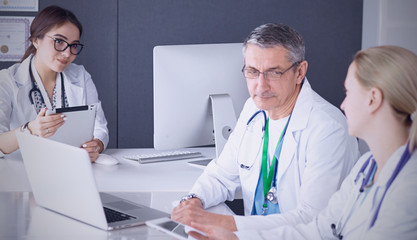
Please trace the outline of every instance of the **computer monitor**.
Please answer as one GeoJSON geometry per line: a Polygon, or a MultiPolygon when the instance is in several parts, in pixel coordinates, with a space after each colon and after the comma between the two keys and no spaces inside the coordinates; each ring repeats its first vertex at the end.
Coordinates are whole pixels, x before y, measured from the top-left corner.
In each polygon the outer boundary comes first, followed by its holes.
{"type": "Polygon", "coordinates": [[[188,147],[216,145],[216,155],[219,155],[230,134],[236,123],[236,120],[249,96],[245,79],[241,71],[244,64],[244,60],[242,52],[242,43],[228,43],[224,44],[171,45],[165,46],[156,46],[153,51],[154,85],[154,148],[160,150],[176,149],[188,147]]]}

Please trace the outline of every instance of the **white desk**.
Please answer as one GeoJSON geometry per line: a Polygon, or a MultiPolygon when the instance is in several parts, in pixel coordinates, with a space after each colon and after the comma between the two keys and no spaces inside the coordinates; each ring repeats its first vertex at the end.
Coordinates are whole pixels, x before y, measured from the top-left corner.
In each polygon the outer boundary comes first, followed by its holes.
{"type": "MultiPolygon", "coordinates": [[[[93,171],[99,191],[106,192],[188,192],[194,182],[202,173],[202,169],[191,166],[186,162],[199,159],[190,159],[168,162],[141,164],[135,161],[124,159],[123,156],[141,153],[151,153],[156,151],[152,149],[107,149],[105,153],[115,156],[120,162],[120,164],[112,166],[93,164],[93,171]]],[[[6,155],[4,159],[0,158],[0,191],[6,191],[21,192],[23,191],[30,192],[31,188],[26,175],[21,155],[19,150],[9,155],[6,155]]],[[[193,151],[199,151],[205,156],[215,158],[215,148],[192,148],[193,151]]]]}
{"type": "MultiPolygon", "coordinates": [[[[196,180],[201,174],[203,170],[189,165],[187,162],[198,159],[191,159],[168,162],[141,164],[135,161],[124,159],[123,156],[141,153],[150,153],[156,151],[153,149],[109,149],[104,152],[114,156],[120,161],[120,164],[112,166],[93,164],[93,173],[95,177],[99,192],[122,192],[130,196],[134,200],[140,200],[147,199],[144,203],[152,207],[170,213],[172,206],[172,202],[187,194],[196,180]]],[[[27,178],[20,152],[21,151],[17,151],[0,160],[0,192],[31,192],[31,188],[27,178]]],[[[215,157],[215,148],[193,148],[192,151],[200,151],[204,156],[215,157]]]]}
{"type": "MultiPolygon", "coordinates": [[[[143,226],[108,232],[92,227],[44,209],[36,205],[31,194],[31,188],[27,178],[20,152],[17,151],[0,160],[0,239],[172,239],[167,235],[143,226]]],[[[156,151],[152,149],[109,149],[104,152],[114,156],[120,160],[120,165],[109,166],[93,164],[93,172],[100,192],[107,192],[124,197],[132,201],[170,213],[172,208],[172,202],[178,199],[189,191],[197,178],[202,174],[202,169],[191,166],[186,162],[196,159],[144,164],[122,158],[126,155],[141,153],[150,153],[156,151]]],[[[204,156],[215,157],[215,148],[193,148],[192,150],[202,152],[204,156]]]]}
{"type": "MultiPolygon", "coordinates": [[[[98,185],[99,191],[146,192],[188,192],[191,188],[196,180],[201,174],[203,170],[189,165],[187,162],[199,159],[198,158],[167,162],[141,164],[136,161],[123,159],[123,155],[131,155],[137,153],[151,153],[156,151],[152,149],[108,149],[105,153],[116,157],[120,161],[120,165],[110,166],[106,166],[97,164],[93,164],[93,169],[98,185]]],[[[193,151],[199,151],[205,156],[215,158],[215,148],[193,148],[193,151]]]]}
{"type": "Polygon", "coordinates": [[[129,239],[133,240],[140,239],[156,240],[165,239],[173,239],[164,233],[145,226],[140,226],[112,231],[105,231],[77,221],[45,209],[37,205],[34,201],[32,193],[24,192],[0,192],[0,239],[5,240],[25,239],[48,240],[71,240],[75,239],[80,240],[101,240],[124,239],[129,239]]]}

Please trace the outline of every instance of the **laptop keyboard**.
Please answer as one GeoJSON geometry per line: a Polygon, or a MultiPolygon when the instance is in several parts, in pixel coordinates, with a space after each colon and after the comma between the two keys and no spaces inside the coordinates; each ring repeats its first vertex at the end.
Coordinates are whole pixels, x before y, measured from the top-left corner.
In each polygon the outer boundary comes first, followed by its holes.
{"type": "Polygon", "coordinates": [[[119,212],[105,207],[104,208],[103,206],[106,217],[108,223],[117,222],[131,219],[135,219],[135,217],[119,212]]]}

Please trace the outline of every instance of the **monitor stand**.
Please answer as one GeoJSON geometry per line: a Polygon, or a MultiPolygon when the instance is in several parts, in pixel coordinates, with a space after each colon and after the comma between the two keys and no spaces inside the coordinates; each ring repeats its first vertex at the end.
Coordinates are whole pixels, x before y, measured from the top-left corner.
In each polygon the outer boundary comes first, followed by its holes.
{"type": "Polygon", "coordinates": [[[233,105],[231,97],[227,94],[217,94],[213,95],[210,95],[213,117],[214,132],[216,152],[216,157],[218,157],[222,151],[232,131],[236,124],[236,116],[233,105]]]}

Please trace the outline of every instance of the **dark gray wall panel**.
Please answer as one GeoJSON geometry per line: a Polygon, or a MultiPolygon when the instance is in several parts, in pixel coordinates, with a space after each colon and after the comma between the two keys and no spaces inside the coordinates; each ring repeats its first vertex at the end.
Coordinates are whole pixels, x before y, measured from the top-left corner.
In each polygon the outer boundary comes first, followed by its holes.
{"type": "MultiPolygon", "coordinates": [[[[295,28],[304,36],[306,43],[306,56],[309,63],[309,67],[307,75],[314,89],[335,105],[339,106],[344,97],[343,84],[348,65],[353,54],[361,48],[362,14],[362,0],[344,1],[323,0],[319,1],[299,0],[288,1],[284,0],[271,1],[267,0],[240,0],[218,1],[202,0],[198,1],[190,0],[166,0],[162,1],[134,0],[121,0],[119,4],[118,79],[119,83],[118,112],[118,147],[153,147],[153,115],[152,50],[155,45],[242,42],[249,32],[258,25],[269,22],[282,22],[295,28]]],[[[184,72],[188,67],[184,66],[184,72]]]]}
{"type": "MultiPolygon", "coordinates": [[[[75,62],[84,65],[96,84],[109,125],[110,135],[110,147],[153,147],[153,116],[152,51],[155,45],[242,42],[249,32],[258,25],[269,22],[282,22],[294,27],[303,35],[306,41],[306,57],[309,62],[308,77],[314,89],[338,107],[344,97],[343,83],[347,69],[353,54],[361,48],[362,14],[362,0],[341,1],[325,0],[316,1],[304,0],[228,0],[224,1],[202,0],[158,0],[154,1],[142,0],[112,0],[90,1],[40,0],[40,10],[53,3],[69,9],[75,13],[82,23],[85,30],[81,40],[87,45],[75,62]]],[[[25,12],[0,12],[0,15],[33,16],[37,13],[25,12]]],[[[12,62],[0,62],[0,69],[10,66],[12,62]]]]}

